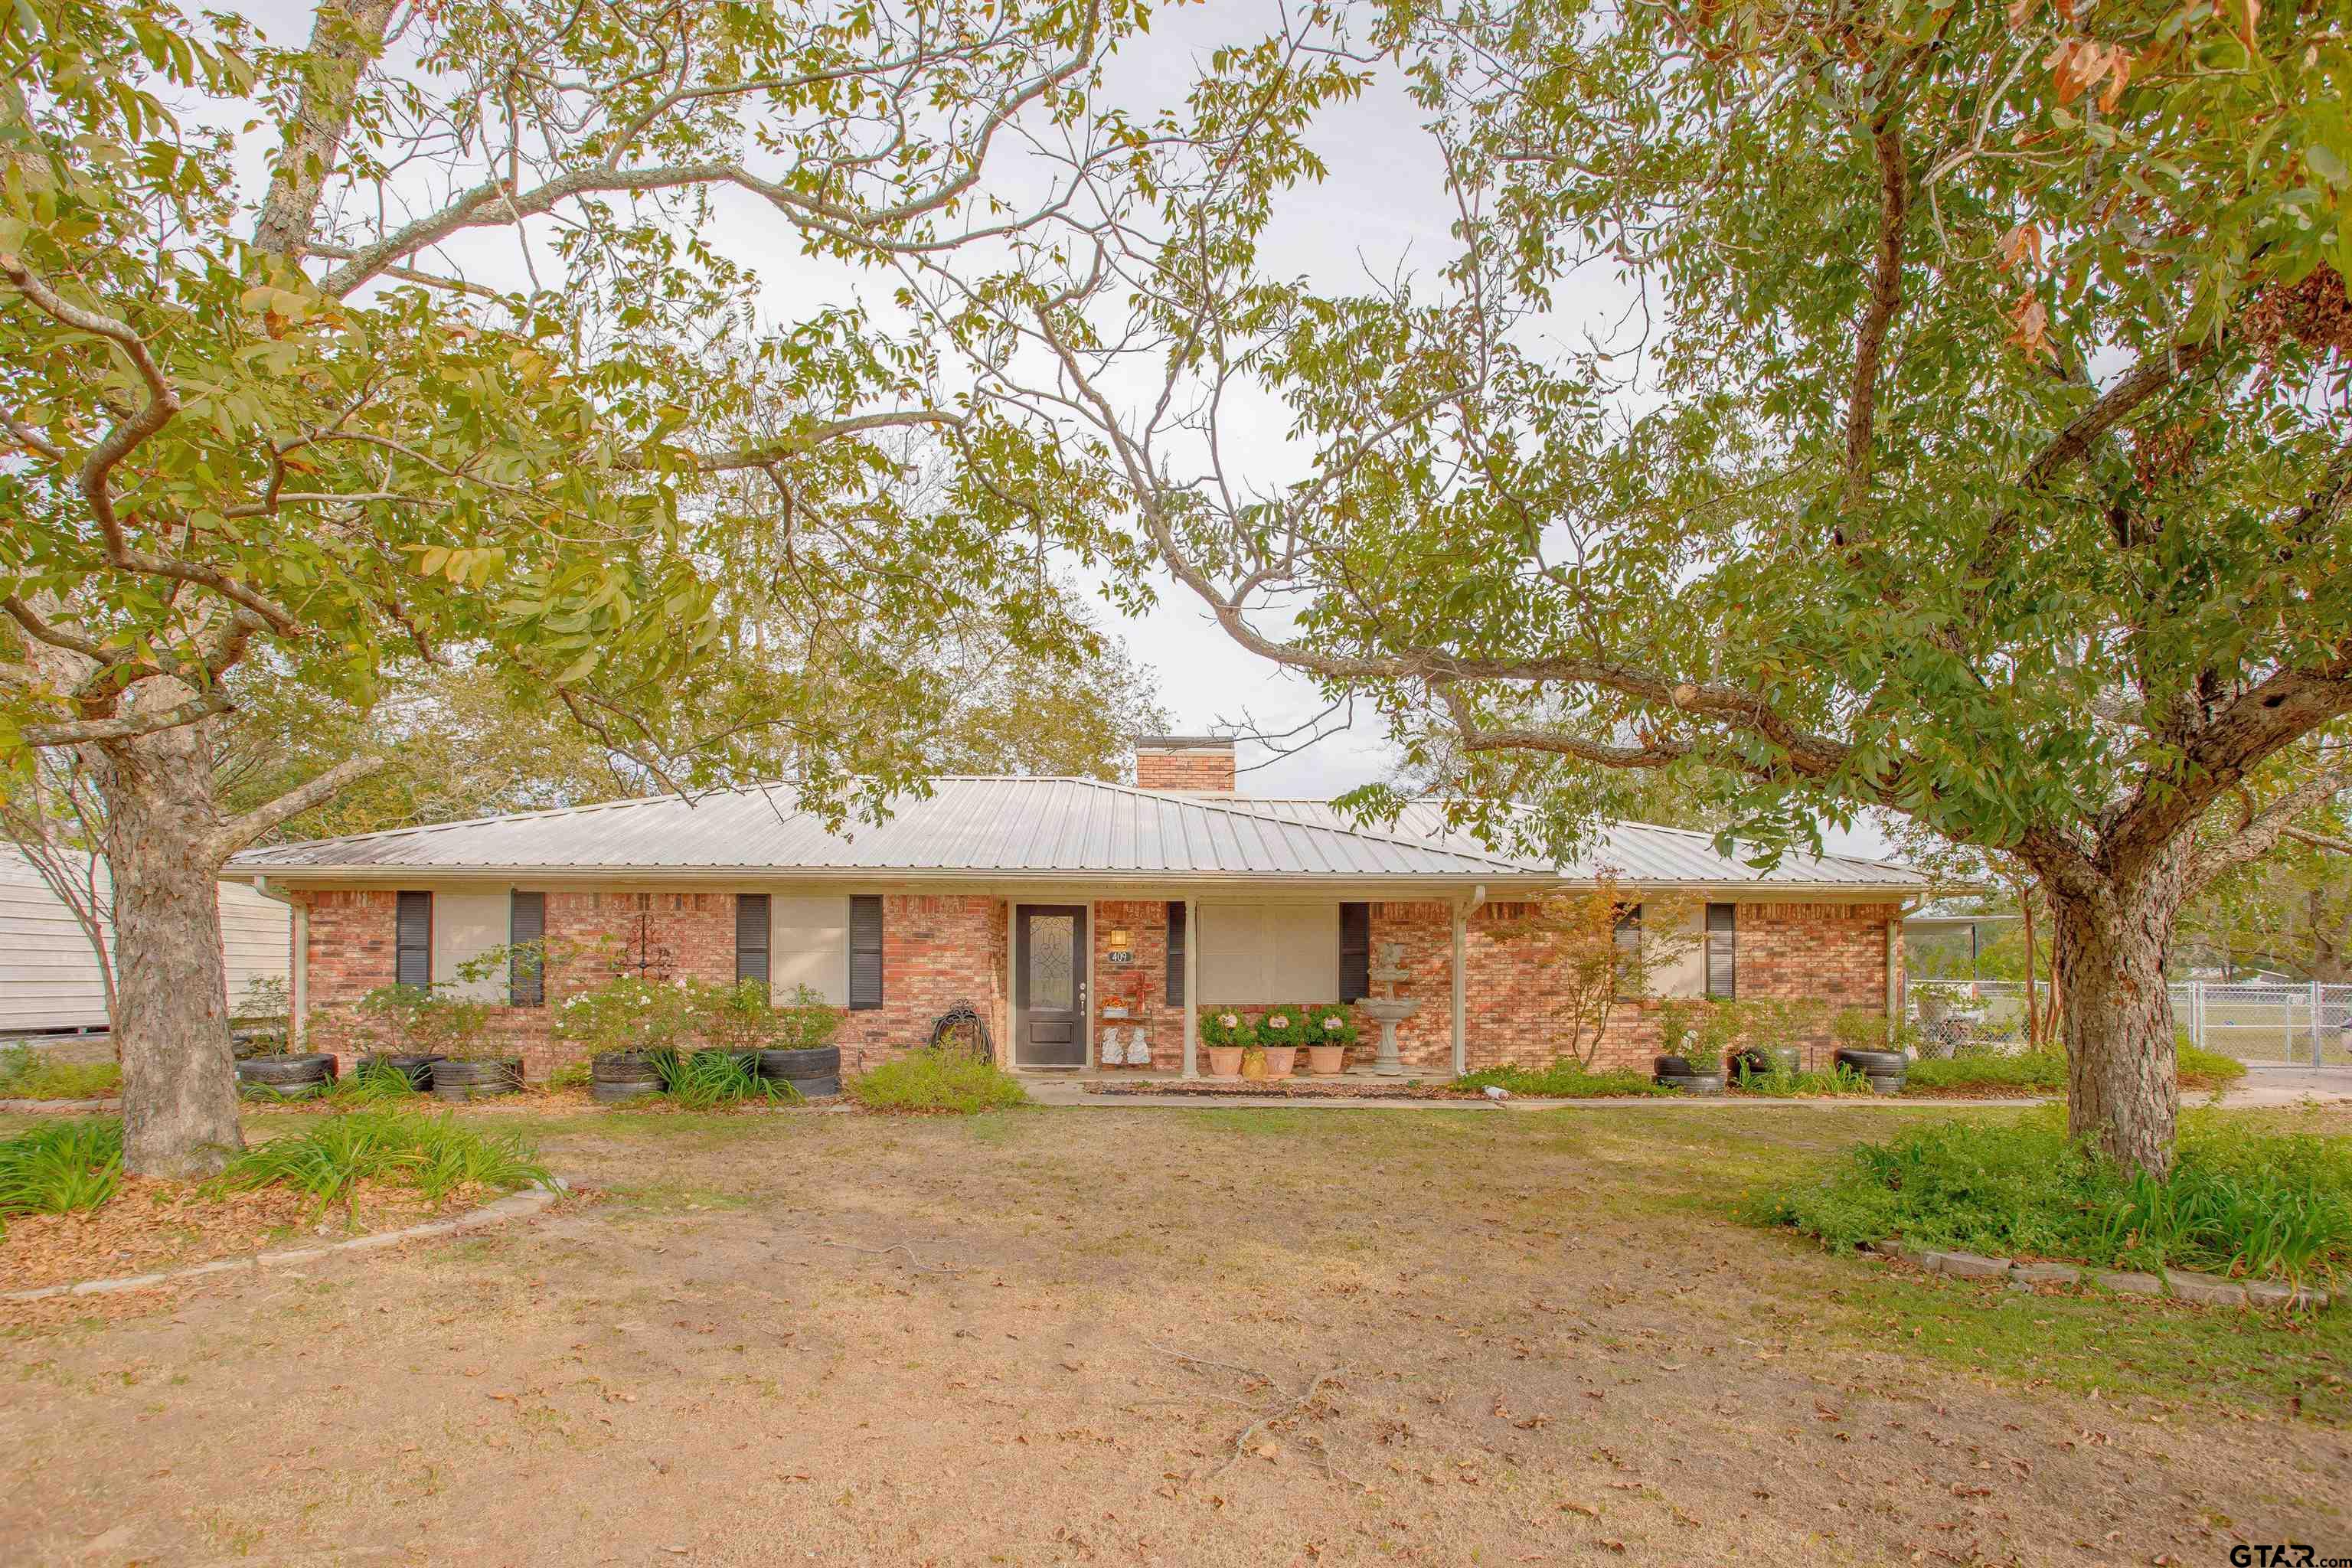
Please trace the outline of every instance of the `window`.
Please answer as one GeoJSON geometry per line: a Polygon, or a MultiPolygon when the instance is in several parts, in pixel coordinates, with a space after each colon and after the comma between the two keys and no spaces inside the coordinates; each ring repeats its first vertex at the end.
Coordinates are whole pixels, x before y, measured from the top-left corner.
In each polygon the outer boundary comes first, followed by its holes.
{"type": "Polygon", "coordinates": [[[1370,904],[1366,902],[1344,902],[1339,905],[1339,1001],[1349,1004],[1370,996],[1370,904]]]}
{"type": "Polygon", "coordinates": [[[509,999],[511,1005],[538,1006],[544,1005],[545,896],[544,892],[515,890],[510,893],[509,952],[509,999]]]}
{"type": "Polygon", "coordinates": [[[1170,900],[1165,905],[1168,932],[1164,999],[1166,1005],[1172,1007],[1184,1005],[1185,995],[1187,929],[1185,904],[1180,900],[1170,900]]]}
{"type": "Polygon", "coordinates": [[[1614,943],[1620,957],[1618,964],[1619,977],[1618,1000],[1625,1000],[1632,994],[1623,988],[1628,973],[1637,967],[1636,960],[1641,949],[1643,907],[1637,903],[1620,907],[1613,931],[1614,943]]]}
{"type": "Polygon", "coordinates": [[[853,896],[849,901],[848,983],[848,1006],[854,1010],[876,1009],[883,1006],[883,899],[879,896],[853,896]]]}
{"type": "Polygon", "coordinates": [[[768,978],[772,997],[789,999],[800,986],[807,986],[826,1003],[838,1006],[848,1002],[850,898],[840,896],[773,895],[763,900],[769,909],[768,978]]]}
{"type": "Polygon", "coordinates": [[[756,981],[765,987],[770,983],[771,907],[769,895],[739,894],[736,899],[735,973],[736,982],[756,981]]]}
{"type": "Polygon", "coordinates": [[[1196,946],[1201,1005],[1336,1002],[1339,987],[1339,905],[1334,901],[1313,903],[1195,903],[1196,928],[1187,934],[1196,946]]]}
{"type": "Polygon", "coordinates": [[[1706,910],[1705,940],[1705,994],[1710,997],[1735,999],[1737,994],[1737,905],[1729,903],[1707,903],[1706,910]]]}
{"type": "Polygon", "coordinates": [[[397,893],[395,937],[395,984],[424,989],[430,986],[432,976],[432,916],[433,896],[430,892],[404,890],[397,893]]]}

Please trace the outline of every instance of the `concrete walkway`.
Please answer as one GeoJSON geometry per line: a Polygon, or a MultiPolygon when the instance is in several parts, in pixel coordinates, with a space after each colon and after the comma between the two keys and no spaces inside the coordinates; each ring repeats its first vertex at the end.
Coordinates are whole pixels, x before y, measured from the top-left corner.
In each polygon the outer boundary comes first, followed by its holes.
{"type": "MultiPolygon", "coordinates": [[[[1769,1098],[1741,1095],[1559,1099],[1516,1097],[1502,1100],[1366,1096],[1253,1094],[1231,1091],[1202,1093],[1098,1093],[1094,1080],[1022,1075],[1032,1100],[1042,1106],[1129,1109],[1277,1108],[1412,1110],[1538,1111],[1557,1110],[1636,1110],[1667,1108],[1727,1110],[1749,1107],[1799,1108],[1826,1110],[1891,1107],[1960,1109],[2027,1106],[2057,1102],[2057,1097],[1985,1099],[1905,1096],[1769,1098]]],[[[2230,1109],[2272,1109],[2297,1106],[2308,1100],[2325,1104],[2352,1102],[2352,1068],[2311,1069],[2252,1069],[2221,1101],[2230,1109]]],[[[2183,1096],[2184,1105],[2198,1106],[2212,1103],[2210,1093],[2191,1090],[2183,1096]]]]}

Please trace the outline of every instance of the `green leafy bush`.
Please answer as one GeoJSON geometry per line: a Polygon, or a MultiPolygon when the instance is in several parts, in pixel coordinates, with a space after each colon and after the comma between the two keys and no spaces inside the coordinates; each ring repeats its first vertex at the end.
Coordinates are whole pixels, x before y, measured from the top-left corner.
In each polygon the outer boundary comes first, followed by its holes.
{"type": "Polygon", "coordinates": [[[382,1180],[414,1187],[436,1205],[467,1184],[509,1189],[547,1179],[547,1172],[518,1134],[484,1132],[457,1123],[452,1117],[432,1118],[407,1111],[375,1109],[329,1118],[303,1133],[275,1138],[242,1153],[213,1183],[221,1191],[247,1191],[284,1184],[314,1198],[322,1207],[349,1199],[361,1181],[382,1180]]]}
{"type": "Polygon", "coordinates": [[[592,1053],[657,1051],[680,1046],[695,1034],[696,998],[685,988],[667,982],[624,973],[569,996],[553,1010],[552,1026],[556,1037],[583,1047],[592,1053]]]}
{"type": "Polygon", "coordinates": [[[1307,1028],[1305,1014],[1299,1007],[1278,1005],[1266,1009],[1257,1019],[1255,1043],[1261,1047],[1297,1047],[1306,1042],[1307,1028]]]}
{"type": "Polygon", "coordinates": [[[119,1064],[110,1061],[81,1064],[58,1063],[44,1057],[29,1045],[18,1044],[0,1047],[0,1098],[60,1100],[101,1098],[120,1091],[121,1071],[119,1064]]]}
{"type": "Polygon", "coordinates": [[[121,1173],[122,1133],[120,1120],[89,1118],[42,1123],[0,1143],[0,1216],[35,1213],[64,1213],[93,1210],[115,1195],[121,1173]]]}
{"type": "Polygon", "coordinates": [[[1627,1068],[1593,1072],[1570,1058],[1561,1058],[1542,1070],[1510,1066],[1481,1069],[1455,1079],[1453,1088],[1474,1092],[1493,1085],[1517,1095],[1552,1098],[1599,1098],[1617,1096],[1658,1096],[1675,1092],[1654,1082],[1649,1077],[1627,1068]]]}
{"type": "Polygon", "coordinates": [[[1343,1005],[1317,1005],[1299,1008],[1306,1022],[1306,1045],[1351,1047],[1359,1041],[1360,1031],[1349,1009],[1343,1005]]]}
{"type": "Polygon", "coordinates": [[[969,1056],[929,1048],[913,1051],[849,1079],[844,1086],[846,1095],[870,1110],[915,1112],[929,1111],[971,1113],[1021,1105],[1027,1100],[1020,1082],[992,1063],[969,1056]]]}
{"type": "Polygon", "coordinates": [[[1238,1009],[1221,1008],[1200,1015],[1197,1026],[1201,1039],[1205,1045],[1221,1048],[1252,1048],[1261,1044],[1256,1023],[1238,1009]]]}
{"type": "Polygon", "coordinates": [[[1911,1245],[2142,1269],[2174,1267],[2258,1277],[2332,1277],[2352,1263],[2352,1142],[2304,1135],[2263,1133],[2194,1110],[2182,1118],[2175,1171],[2166,1183],[2134,1173],[2066,1136],[2063,1110],[2045,1106],[2015,1121],[1958,1121],[1916,1127],[1845,1152],[1829,1169],[1751,1195],[1745,1206],[1751,1220],[1793,1226],[1840,1250],[1893,1237],[1911,1245]]]}

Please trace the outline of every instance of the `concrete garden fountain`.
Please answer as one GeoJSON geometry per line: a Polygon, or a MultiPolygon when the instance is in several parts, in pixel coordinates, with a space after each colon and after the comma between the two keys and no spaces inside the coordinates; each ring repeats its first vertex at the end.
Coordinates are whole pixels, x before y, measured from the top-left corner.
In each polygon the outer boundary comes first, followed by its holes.
{"type": "Polygon", "coordinates": [[[1400,997],[1395,993],[1396,984],[1409,977],[1402,963],[1403,946],[1400,943],[1382,943],[1378,950],[1380,962],[1369,970],[1369,979],[1375,984],[1385,988],[1386,994],[1367,997],[1358,1004],[1361,1010],[1379,1024],[1381,1032],[1375,1059],[1370,1071],[1378,1076],[1401,1076],[1407,1070],[1399,1055],[1396,1029],[1400,1023],[1415,1016],[1421,1005],[1418,1000],[1400,997]]]}

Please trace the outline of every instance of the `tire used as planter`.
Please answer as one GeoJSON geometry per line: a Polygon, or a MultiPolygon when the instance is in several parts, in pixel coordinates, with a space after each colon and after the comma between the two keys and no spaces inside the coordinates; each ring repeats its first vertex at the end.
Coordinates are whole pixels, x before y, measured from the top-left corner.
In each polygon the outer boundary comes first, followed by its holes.
{"type": "Polygon", "coordinates": [[[443,1058],[432,1065],[433,1092],[438,1100],[457,1102],[519,1092],[522,1087],[522,1062],[520,1058],[443,1058]]]}
{"type": "Polygon", "coordinates": [[[1786,1047],[1748,1047],[1734,1054],[1730,1060],[1730,1072],[1735,1076],[1743,1069],[1751,1076],[1762,1077],[1777,1069],[1793,1073],[1799,1070],[1802,1058],[1797,1048],[1786,1047]]]}
{"type": "Polygon", "coordinates": [[[396,1072],[405,1077],[415,1090],[422,1093],[431,1088],[433,1065],[446,1058],[437,1054],[370,1054],[360,1057],[355,1075],[362,1079],[377,1072],[396,1072]]]}
{"type": "Polygon", "coordinates": [[[664,1089],[663,1079],[654,1055],[644,1052],[625,1051],[600,1053],[592,1058],[592,1099],[607,1103],[660,1095],[664,1089]]]}
{"type": "Polygon", "coordinates": [[[1710,1072],[1698,1071],[1696,1064],[1678,1055],[1661,1055],[1654,1059],[1654,1080],[1658,1085],[1695,1094],[1710,1095],[1724,1092],[1727,1076],[1719,1069],[1710,1072]]]}
{"type": "Polygon", "coordinates": [[[1835,1052],[1834,1060],[1839,1067],[1849,1068],[1863,1075],[1874,1093],[1888,1095],[1897,1094],[1902,1090],[1907,1072],[1907,1059],[1901,1051],[1841,1048],[1835,1052]]]}
{"type": "Polygon", "coordinates": [[[264,1089],[286,1099],[317,1093],[337,1077],[337,1061],[331,1053],[254,1057],[236,1063],[239,1086],[264,1089]]]}
{"type": "Polygon", "coordinates": [[[804,1098],[816,1099],[840,1094],[840,1050],[838,1046],[803,1049],[769,1049],[757,1052],[757,1067],[761,1078],[786,1083],[804,1098]]]}

